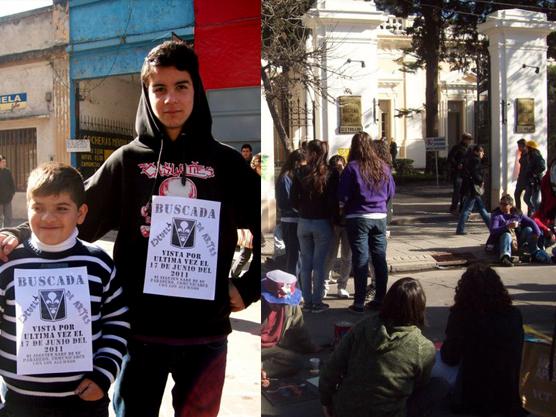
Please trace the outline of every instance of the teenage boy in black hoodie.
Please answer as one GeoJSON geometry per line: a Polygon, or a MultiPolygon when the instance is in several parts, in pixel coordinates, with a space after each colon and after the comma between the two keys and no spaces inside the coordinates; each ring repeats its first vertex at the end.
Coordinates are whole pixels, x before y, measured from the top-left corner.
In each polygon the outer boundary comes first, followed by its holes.
{"type": "MultiPolygon", "coordinates": [[[[197,55],[183,42],[167,41],[153,49],[146,58],[141,72],[142,92],[136,118],[137,139],[114,152],[86,183],[87,200],[89,215],[80,229],[80,238],[91,241],[97,240],[111,229],[118,229],[114,250],[115,265],[122,273],[124,289],[129,300],[131,328],[129,351],[116,386],[114,404],[118,417],[150,417],[158,415],[167,377],[170,372],[175,382],[172,392],[174,409],[179,416],[214,416],[218,414],[225,372],[227,345],[227,336],[231,331],[229,312],[242,310],[260,297],[260,255],[255,253],[248,271],[238,279],[228,279],[236,244],[238,228],[249,228],[254,237],[253,245],[257,253],[260,249],[260,193],[260,178],[246,164],[238,152],[214,139],[211,132],[212,119],[199,72],[197,55]],[[176,195],[220,202],[218,249],[214,299],[208,300],[149,294],[143,292],[151,218],[151,205],[153,195],[176,195]]],[[[7,253],[17,240],[13,237],[0,238],[3,253],[7,253]]],[[[23,237],[25,232],[13,231],[23,237]]]]}

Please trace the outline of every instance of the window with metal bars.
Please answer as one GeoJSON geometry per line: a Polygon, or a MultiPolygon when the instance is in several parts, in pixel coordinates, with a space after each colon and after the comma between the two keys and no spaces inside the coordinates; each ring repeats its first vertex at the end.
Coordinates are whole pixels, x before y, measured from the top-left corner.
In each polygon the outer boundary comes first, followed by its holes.
{"type": "Polygon", "coordinates": [[[28,177],[30,173],[37,165],[37,133],[35,128],[26,128],[22,129],[0,130],[0,154],[6,157],[7,163],[7,168],[11,170],[13,176],[16,184],[17,191],[25,191],[28,177]]]}

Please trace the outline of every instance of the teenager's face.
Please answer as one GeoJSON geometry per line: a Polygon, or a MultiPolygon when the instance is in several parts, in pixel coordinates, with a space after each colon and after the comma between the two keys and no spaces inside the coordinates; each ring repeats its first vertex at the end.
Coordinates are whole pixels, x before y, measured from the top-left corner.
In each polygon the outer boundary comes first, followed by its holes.
{"type": "Polygon", "coordinates": [[[194,89],[192,80],[188,71],[181,71],[173,67],[154,67],[152,72],[149,77],[148,95],[151,106],[156,116],[164,126],[167,133],[171,140],[175,140],[179,135],[183,126],[191,114],[194,106],[194,89]]]}
{"type": "Polygon", "coordinates": [[[84,204],[79,207],[72,199],[69,193],[63,192],[57,195],[37,196],[32,196],[28,202],[28,218],[31,230],[43,244],[55,245],[63,242],[69,238],[76,226],[83,223],[87,212],[87,205],[84,204]]]}
{"type": "Polygon", "coordinates": [[[502,201],[500,201],[499,206],[500,209],[503,214],[510,214],[511,210],[513,206],[504,200],[502,201]]]}
{"type": "Polygon", "coordinates": [[[250,160],[252,157],[252,151],[248,148],[242,148],[241,151],[241,153],[244,159],[246,160],[250,160]]]}

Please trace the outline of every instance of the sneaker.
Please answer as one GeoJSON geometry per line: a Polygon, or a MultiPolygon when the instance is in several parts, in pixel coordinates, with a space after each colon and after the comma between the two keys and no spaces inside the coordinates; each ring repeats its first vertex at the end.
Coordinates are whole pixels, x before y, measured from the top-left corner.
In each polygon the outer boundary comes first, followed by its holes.
{"type": "Polygon", "coordinates": [[[386,239],[390,239],[391,235],[391,234],[390,230],[387,230],[385,234],[386,238],[386,239]]]}
{"type": "Polygon", "coordinates": [[[326,284],[330,285],[333,284],[337,284],[337,279],[333,278],[329,278],[326,283],[326,284]]]}
{"type": "Polygon", "coordinates": [[[467,235],[467,232],[461,231],[456,231],[455,234],[458,235],[467,235]]]}
{"type": "Polygon", "coordinates": [[[365,302],[368,302],[375,298],[374,297],[376,293],[376,289],[373,283],[372,283],[368,285],[367,285],[366,289],[365,298],[365,302]]]}
{"type": "Polygon", "coordinates": [[[350,295],[348,291],[345,289],[338,289],[337,296],[338,298],[343,299],[349,299],[350,295]]]}
{"type": "Polygon", "coordinates": [[[377,300],[372,300],[365,305],[365,309],[370,310],[379,310],[382,304],[383,303],[377,300]]]}
{"type": "Polygon", "coordinates": [[[506,267],[513,267],[513,264],[510,257],[508,255],[504,255],[501,259],[501,264],[506,267]]]}
{"type": "Polygon", "coordinates": [[[360,306],[353,304],[348,307],[348,310],[353,313],[359,314],[363,314],[365,311],[365,310],[364,306],[360,306]]]}
{"type": "Polygon", "coordinates": [[[312,311],[314,313],[320,313],[329,309],[330,306],[329,305],[324,303],[320,303],[313,306],[312,311]]]}

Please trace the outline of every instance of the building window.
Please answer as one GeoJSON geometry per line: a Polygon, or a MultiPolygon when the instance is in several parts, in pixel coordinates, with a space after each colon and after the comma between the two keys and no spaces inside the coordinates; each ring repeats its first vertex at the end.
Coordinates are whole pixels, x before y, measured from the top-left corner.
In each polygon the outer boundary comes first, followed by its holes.
{"type": "Polygon", "coordinates": [[[0,130],[0,154],[6,157],[7,161],[7,166],[11,171],[15,181],[17,191],[25,191],[28,177],[30,173],[37,165],[37,143],[36,139],[37,135],[35,128],[27,128],[25,129],[0,130]]]}

